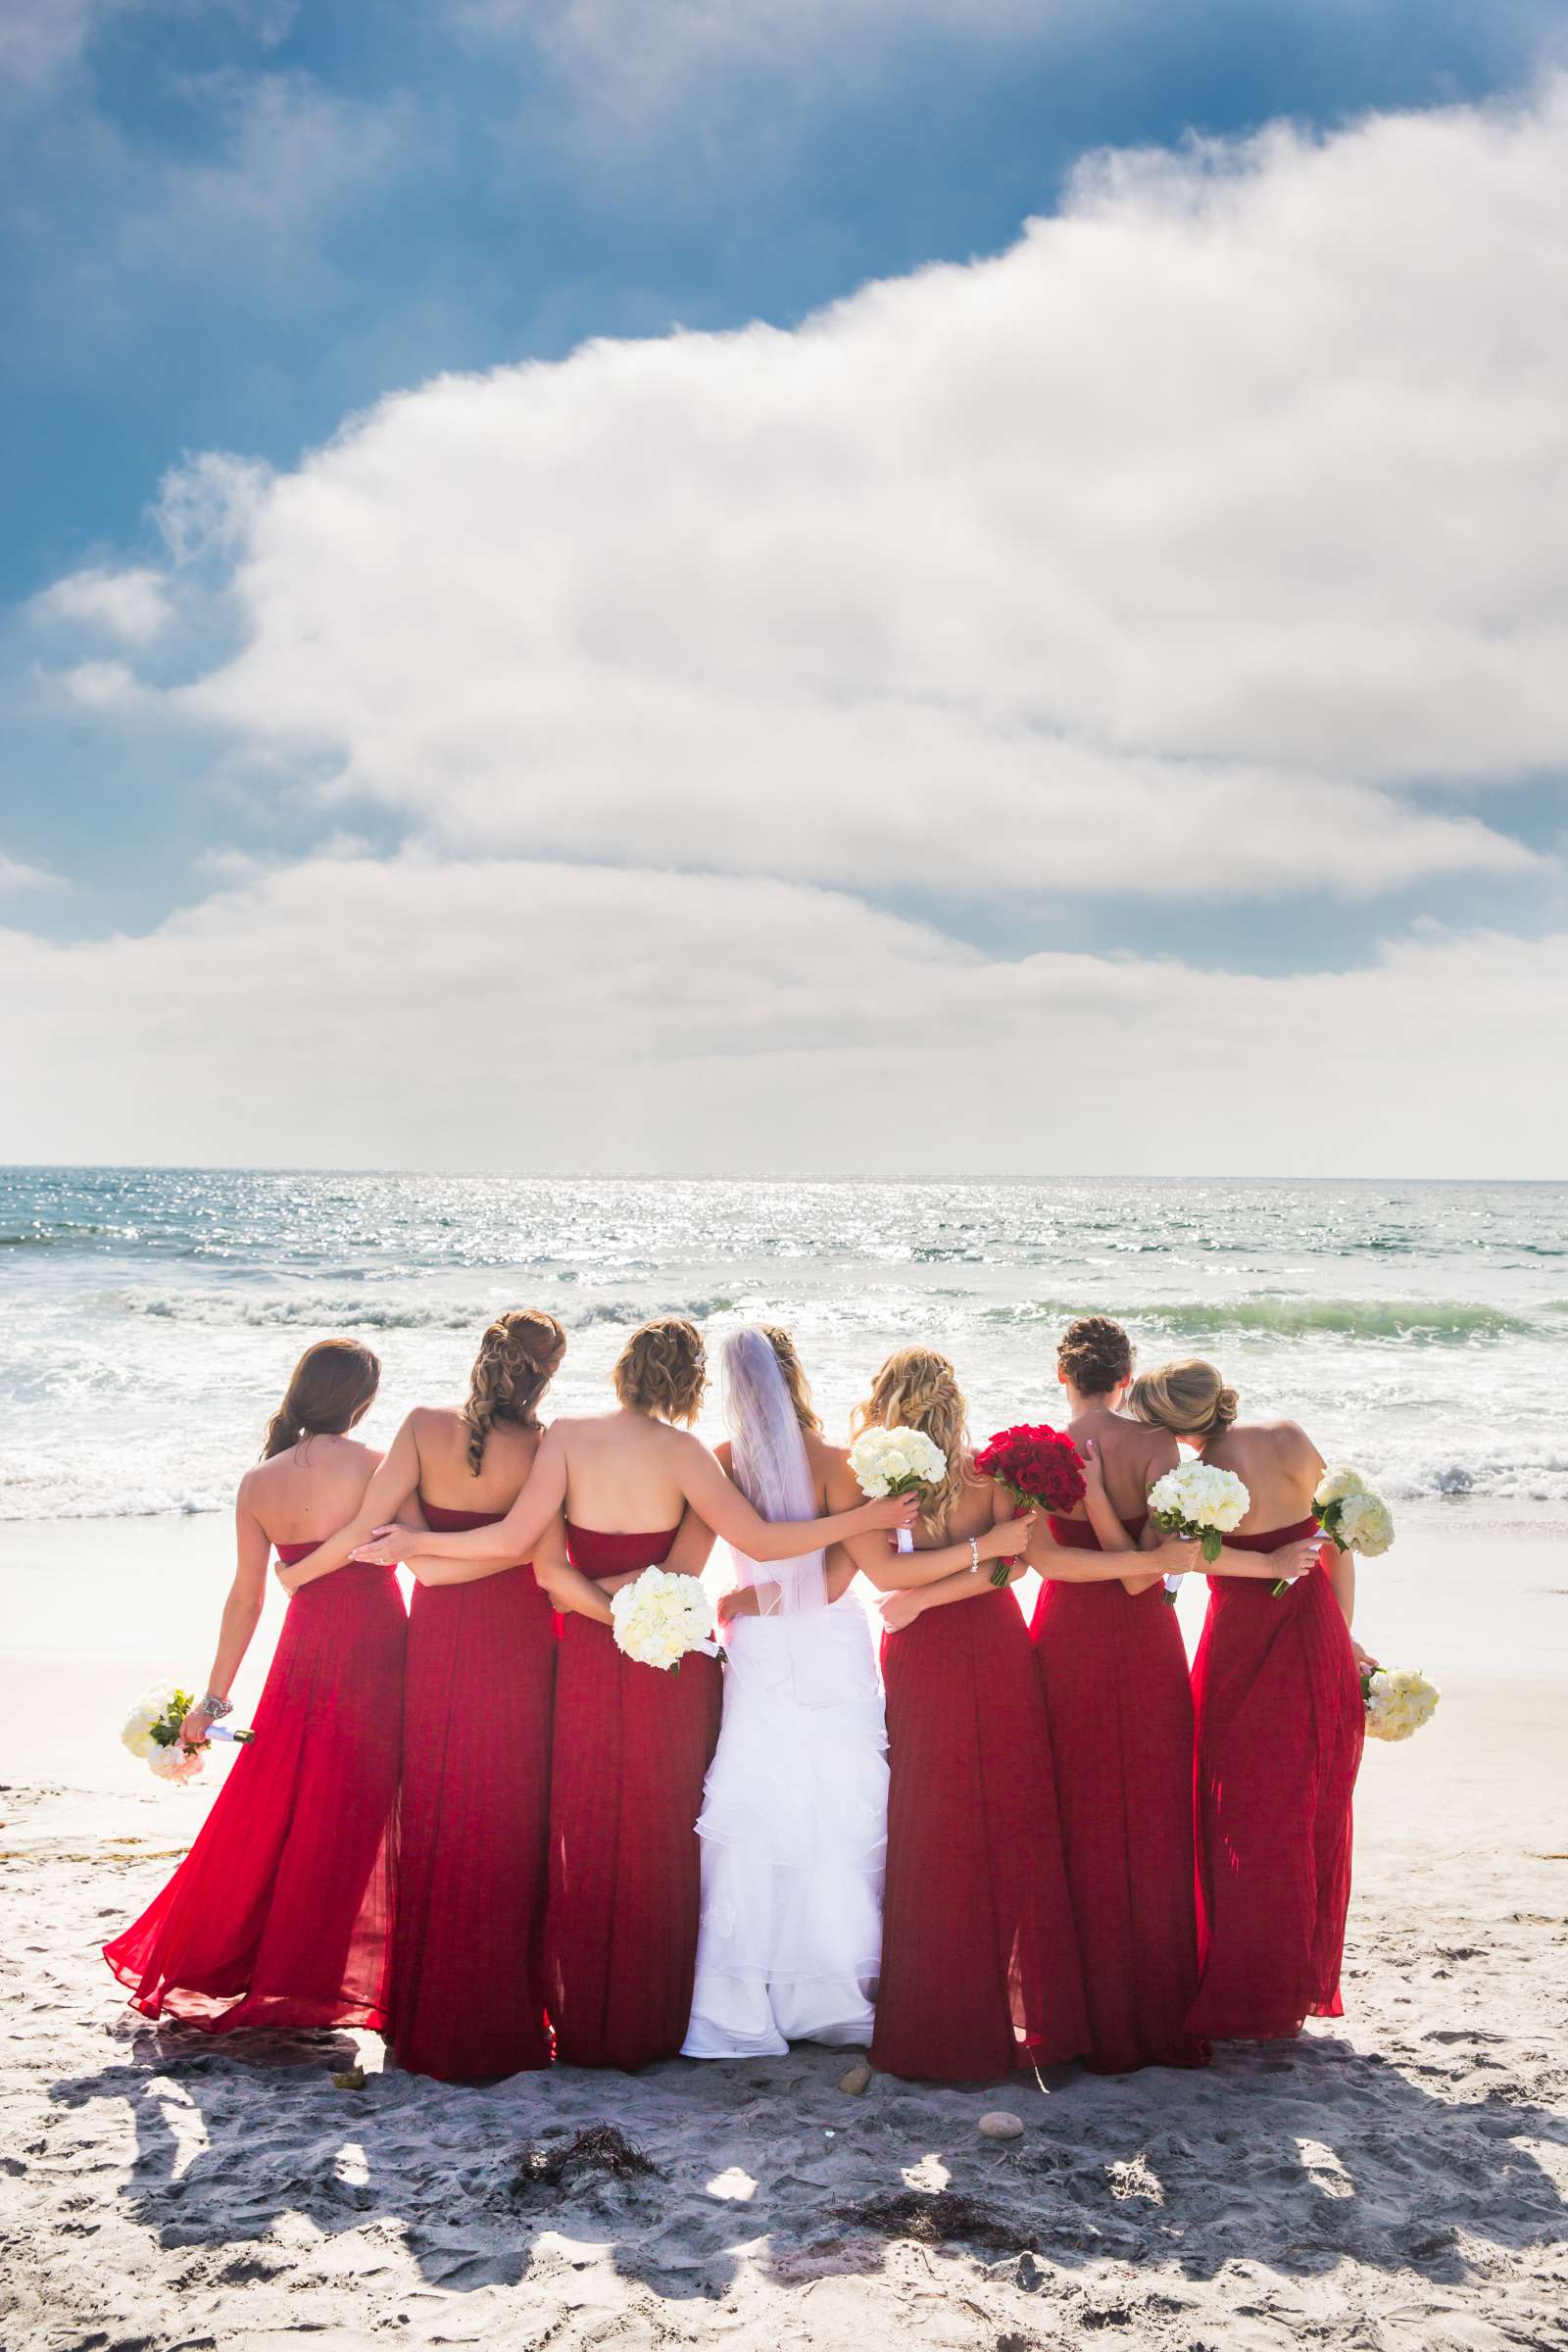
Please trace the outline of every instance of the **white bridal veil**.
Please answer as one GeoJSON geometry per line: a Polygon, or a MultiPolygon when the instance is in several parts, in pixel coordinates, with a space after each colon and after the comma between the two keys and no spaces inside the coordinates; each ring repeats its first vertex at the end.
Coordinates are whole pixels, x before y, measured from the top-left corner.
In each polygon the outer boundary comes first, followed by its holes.
{"type": "MultiPolygon", "coordinates": [[[[722,1353],[724,1413],[731,1440],[732,1478],[761,1517],[771,1523],[816,1519],[819,1513],[803,1437],[786,1381],[767,1337],[757,1327],[744,1327],[726,1339],[722,1353]]],[[[826,1607],[824,1556],[820,1549],[798,1558],[759,1563],[731,1545],[739,1582],[758,1589],[760,1613],[766,1617],[800,1615],[826,1607]]]]}

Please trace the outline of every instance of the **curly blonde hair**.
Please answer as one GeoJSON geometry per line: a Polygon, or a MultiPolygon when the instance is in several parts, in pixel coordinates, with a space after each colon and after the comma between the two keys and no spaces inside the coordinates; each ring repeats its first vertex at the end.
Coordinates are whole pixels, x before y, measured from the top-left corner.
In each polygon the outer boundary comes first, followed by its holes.
{"type": "Polygon", "coordinates": [[[966,1423],[966,1403],[950,1361],[937,1350],[910,1346],[893,1353],[876,1374],[869,1396],[852,1415],[852,1437],[870,1427],[919,1429],[944,1452],[948,1466],[944,1480],[927,1491],[919,1522],[928,1535],[939,1535],[964,1488],[978,1484],[972,1470],[972,1447],[966,1423]]]}
{"type": "Polygon", "coordinates": [[[545,1309],[528,1309],[504,1312],[485,1331],[471,1371],[468,1395],[461,1415],[469,1428],[467,1454],[470,1475],[479,1476],[488,1435],[496,1421],[509,1423],[534,1433],[541,1429],[537,1407],[565,1351],[566,1334],[559,1320],[545,1309]]]}
{"type": "Polygon", "coordinates": [[[1134,1415],[1145,1423],[1165,1428],[1177,1436],[1205,1441],[1223,1433],[1235,1421],[1239,1408],[1238,1391],[1224,1383],[1217,1368],[1200,1358],[1168,1363],[1134,1380],[1127,1398],[1134,1415]]]}
{"type": "Polygon", "coordinates": [[[822,1422],[814,1407],[811,1392],[791,1334],[783,1327],[761,1325],[758,1327],[767,1341],[783,1375],[798,1421],[803,1430],[821,1435],[822,1422]]]}
{"type": "Polygon", "coordinates": [[[669,1316],[650,1319],[629,1336],[611,1375],[617,1397],[623,1405],[676,1425],[689,1425],[696,1421],[708,1382],[704,1340],[695,1324],[683,1317],[669,1316]]]}

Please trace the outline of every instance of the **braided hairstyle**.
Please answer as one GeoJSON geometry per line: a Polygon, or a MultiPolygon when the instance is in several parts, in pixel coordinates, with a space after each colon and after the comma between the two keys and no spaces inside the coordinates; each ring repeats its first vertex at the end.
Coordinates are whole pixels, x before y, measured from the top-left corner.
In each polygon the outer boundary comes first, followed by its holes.
{"type": "Polygon", "coordinates": [[[760,1329],[771,1348],[785,1381],[798,1422],[803,1430],[820,1435],[823,1423],[815,1409],[809,1385],[790,1332],[784,1327],[761,1325],[760,1329]]]}
{"type": "Polygon", "coordinates": [[[852,1436],[869,1427],[921,1429],[945,1454],[949,1468],[941,1482],[923,1491],[925,1497],[920,1513],[920,1525],[930,1535],[940,1535],[963,1488],[977,1483],[971,1470],[972,1448],[966,1422],[966,1402],[950,1360],[934,1349],[909,1346],[889,1356],[875,1377],[870,1394],[852,1416],[852,1436]]]}
{"type": "Polygon", "coordinates": [[[296,1364],[280,1405],[269,1423],[261,1458],[266,1461],[283,1453],[309,1436],[320,1434],[342,1435],[359,1423],[376,1396],[380,1377],[379,1358],[360,1341],[330,1338],[308,1347],[296,1364]]]}
{"type": "Polygon", "coordinates": [[[469,1430],[467,1456],[470,1475],[479,1477],[488,1434],[497,1421],[536,1433],[541,1429],[537,1407],[565,1351],[566,1335],[560,1321],[545,1309],[511,1310],[498,1316],[485,1331],[472,1368],[468,1394],[462,1415],[469,1430]]]}

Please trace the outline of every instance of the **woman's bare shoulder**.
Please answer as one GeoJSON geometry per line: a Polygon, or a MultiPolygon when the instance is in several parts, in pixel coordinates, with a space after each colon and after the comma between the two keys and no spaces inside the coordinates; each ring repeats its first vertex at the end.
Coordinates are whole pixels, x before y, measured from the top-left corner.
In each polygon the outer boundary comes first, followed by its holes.
{"type": "Polygon", "coordinates": [[[825,1477],[847,1468],[849,1456],[848,1447],[831,1442],[817,1432],[804,1431],[803,1436],[808,1463],[813,1472],[825,1477]]]}

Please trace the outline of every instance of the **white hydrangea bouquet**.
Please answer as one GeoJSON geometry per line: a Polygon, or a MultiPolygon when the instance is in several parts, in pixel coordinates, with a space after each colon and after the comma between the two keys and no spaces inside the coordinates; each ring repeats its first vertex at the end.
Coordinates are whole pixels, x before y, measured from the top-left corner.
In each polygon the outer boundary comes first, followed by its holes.
{"type": "MultiPolygon", "coordinates": [[[[121,1734],[122,1743],[136,1759],[145,1761],[156,1778],[184,1785],[200,1775],[203,1767],[202,1748],[180,1741],[180,1725],[196,1702],[193,1694],[177,1687],[170,1694],[155,1690],[131,1709],[121,1734]]],[[[207,1738],[247,1744],[254,1739],[254,1732],[215,1724],[209,1727],[207,1738]]]]}
{"type": "MultiPolygon", "coordinates": [[[[849,1463],[864,1495],[873,1500],[892,1494],[899,1495],[941,1482],[948,1472],[947,1456],[926,1433],[908,1428],[872,1427],[861,1432],[849,1448],[849,1463]]],[[[896,1530],[896,1546],[902,1553],[913,1550],[913,1537],[906,1529],[896,1530]]]]}
{"type": "MultiPolygon", "coordinates": [[[[1211,1565],[1219,1556],[1224,1536],[1235,1531],[1250,1506],[1250,1491],[1235,1474],[1196,1458],[1182,1462],[1160,1478],[1149,1492],[1149,1514],[1159,1530],[1186,1540],[1199,1538],[1203,1559],[1211,1565]]],[[[1167,1576],[1163,1599],[1173,1604],[1179,1580],[1167,1576]]]]}
{"type": "Polygon", "coordinates": [[[650,1566],[612,1596],[612,1637],[617,1647],[632,1660],[663,1671],[678,1672],[683,1656],[695,1650],[717,1654],[710,1638],[712,1611],[700,1579],[650,1566]]]}
{"type": "Polygon", "coordinates": [[[1327,1470],[1314,1494],[1314,1507],[1320,1523],[1342,1551],[1349,1550],[1368,1557],[1378,1556],[1391,1547],[1395,1534],[1393,1514],[1385,1498],[1354,1468],[1339,1467],[1327,1470]]]}
{"type": "Polygon", "coordinates": [[[1442,1694],[1416,1671],[1362,1667],[1360,1674],[1367,1737],[1384,1741],[1403,1741],[1430,1721],[1442,1694]]]}
{"type": "MultiPolygon", "coordinates": [[[[1395,1531],[1392,1511],[1385,1498],[1353,1467],[1342,1466],[1326,1470],[1314,1494],[1313,1506],[1320,1525],[1342,1552],[1350,1551],[1369,1557],[1379,1556],[1393,1544],[1395,1531]]],[[[1284,1581],[1271,1589],[1276,1598],[1289,1588],[1284,1581]]]]}

